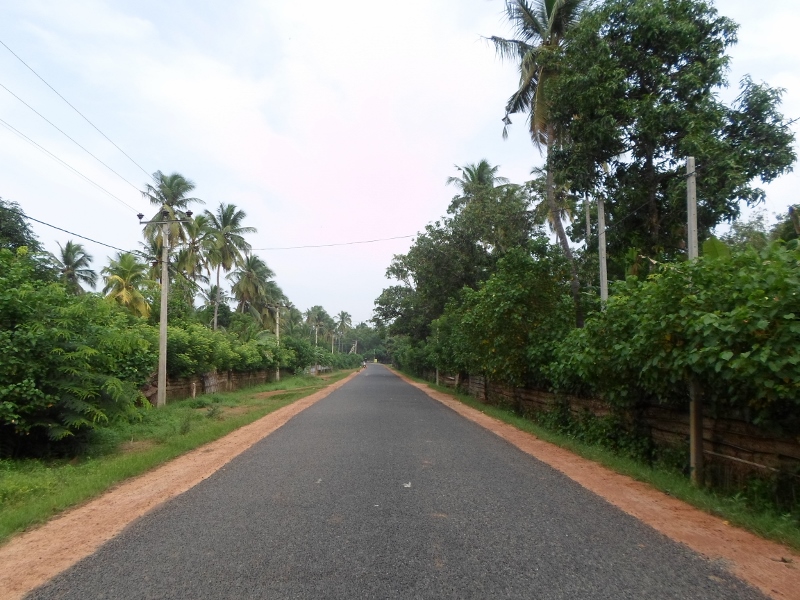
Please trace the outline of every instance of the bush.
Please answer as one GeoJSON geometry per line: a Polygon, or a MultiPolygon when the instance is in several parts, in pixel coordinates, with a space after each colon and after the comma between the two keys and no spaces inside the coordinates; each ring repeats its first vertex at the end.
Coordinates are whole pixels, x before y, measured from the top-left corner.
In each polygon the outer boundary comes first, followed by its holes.
{"type": "Polygon", "coordinates": [[[154,329],[96,294],[70,295],[61,284],[38,281],[34,278],[34,263],[21,248],[16,253],[0,249],[0,435],[3,441],[0,454],[41,454],[55,449],[58,443],[87,431],[131,410],[140,396],[138,389],[146,382],[156,365],[157,338],[154,329]]]}
{"type": "Polygon", "coordinates": [[[761,251],[751,249],[721,258],[704,257],[694,262],[665,265],[645,281],[631,279],[616,286],[605,312],[592,314],[583,330],[571,332],[555,349],[555,360],[549,369],[557,391],[590,391],[599,393],[616,406],[629,406],[642,397],[678,404],[688,402],[687,382],[692,378],[702,384],[707,406],[719,414],[738,417],[791,432],[800,431],[800,256],[797,242],[775,244],[761,251]]]}
{"type": "Polygon", "coordinates": [[[286,368],[295,374],[300,373],[307,367],[313,364],[316,358],[314,348],[309,342],[305,340],[287,336],[282,338],[281,345],[282,349],[281,362],[281,366],[286,368]]]}

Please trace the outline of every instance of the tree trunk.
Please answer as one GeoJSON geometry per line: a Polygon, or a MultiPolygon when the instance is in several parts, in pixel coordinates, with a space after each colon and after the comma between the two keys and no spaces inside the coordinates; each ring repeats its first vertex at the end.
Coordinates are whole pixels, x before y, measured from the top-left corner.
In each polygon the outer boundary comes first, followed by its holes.
{"type": "MultiPolygon", "coordinates": [[[[577,267],[560,217],[560,212],[555,199],[555,188],[554,175],[548,163],[546,173],[546,201],[558,239],[563,251],[569,262],[571,273],[571,281],[570,285],[576,312],[576,327],[581,328],[585,325],[580,296],[580,284],[577,271],[577,267]]],[[[548,157],[552,147],[553,131],[549,128],[547,149],[548,157]]]]}
{"type": "Polygon", "coordinates": [[[221,290],[220,289],[220,275],[221,265],[218,265],[217,278],[216,277],[217,284],[216,297],[214,307],[213,330],[217,330],[218,314],[218,309],[220,301],[221,290]]]}

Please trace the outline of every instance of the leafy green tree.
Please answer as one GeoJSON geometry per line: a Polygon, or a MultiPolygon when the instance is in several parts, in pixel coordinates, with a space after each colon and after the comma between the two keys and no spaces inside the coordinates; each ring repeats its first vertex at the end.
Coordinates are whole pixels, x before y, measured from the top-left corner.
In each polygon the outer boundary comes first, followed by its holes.
{"type": "Polygon", "coordinates": [[[34,268],[32,276],[39,280],[54,281],[58,275],[57,271],[52,264],[52,255],[46,253],[30,227],[26,216],[17,203],[0,198],[0,249],[8,249],[15,251],[22,247],[27,248],[27,258],[33,261],[34,268]]]}
{"type": "Polygon", "coordinates": [[[771,229],[770,236],[773,239],[780,239],[787,241],[797,239],[800,235],[800,205],[789,206],[787,213],[779,216],[778,223],[771,229]]]}
{"type": "Polygon", "coordinates": [[[27,221],[25,214],[16,202],[14,202],[0,198],[0,249],[4,248],[14,250],[23,246],[27,247],[30,254],[41,252],[43,249],[30,227],[27,221]]]}
{"type": "Polygon", "coordinates": [[[288,352],[285,358],[286,362],[281,365],[296,374],[300,373],[306,368],[314,363],[316,356],[314,347],[306,340],[292,336],[287,336],[281,338],[281,344],[288,352]]]}
{"type": "Polygon", "coordinates": [[[446,304],[465,287],[475,288],[492,273],[498,260],[511,249],[524,245],[534,233],[533,216],[529,208],[529,198],[523,187],[509,184],[494,186],[481,184],[469,187],[469,200],[452,205],[453,211],[451,216],[426,226],[425,231],[417,237],[408,253],[395,256],[385,274],[399,283],[386,289],[376,301],[376,316],[380,322],[389,325],[391,334],[410,336],[414,343],[424,340],[429,336],[431,322],[441,315],[446,304]]]}
{"type": "Polygon", "coordinates": [[[794,161],[793,134],[778,110],[781,92],[746,78],[741,82],[741,93],[732,106],[725,106],[716,95],[726,83],[727,48],[736,41],[736,24],[718,14],[710,3],[696,0],[606,0],[590,11],[572,28],[562,49],[548,58],[560,74],[548,89],[551,123],[562,133],[561,142],[550,155],[550,166],[578,192],[602,193],[606,199],[609,253],[619,259],[632,247],[635,253],[668,258],[683,255],[685,243],[685,156],[696,156],[698,175],[698,222],[701,238],[707,237],[714,225],[738,217],[740,201],[753,205],[763,200],[763,191],[751,185],[755,178],[767,183],[791,168],[794,161]]]}
{"type": "MultiPolygon", "coordinates": [[[[535,146],[550,155],[554,147],[560,143],[563,133],[559,124],[550,117],[553,100],[550,89],[560,76],[560,69],[549,57],[560,50],[566,43],[568,33],[579,21],[590,2],[586,0],[506,0],[506,16],[514,31],[515,38],[509,39],[494,36],[490,38],[501,58],[514,61],[518,66],[521,75],[518,88],[507,102],[503,136],[507,136],[507,129],[511,122],[509,115],[522,112],[527,114],[530,135],[535,146]]],[[[556,199],[556,184],[553,169],[548,166],[546,170],[546,187],[544,195],[551,221],[562,249],[570,263],[572,271],[572,292],[576,307],[577,326],[582,326],[583,316],[580,303],[580,285],[577,268],[561,218],[561,212],[556,199]]]]}
{"type": "Polygon", "coordinates": [[[59,242],[58,246],[60,250],[59,255],[54,257],[54,264],[60,272],[59,280],[63,282],[69,291],[76,294],[81,294],[85,291],[80,284],[84,284],[94,288],[97,282],[97,273],[90,268],[93,258],[85,250],[82,244],[69,240],[63,248],[59,242]]]}
{"type": "Polygon", "coordinates": [[[745,221],[737,220],[731,223],[731,229],[725,234],[721,236],[720,240],[732,248],[740,250],[743,250],[750,246],[760,250],[766,247],[769,243],[769,234],[765,219],[764,211],[760,211],[752,216],[749,220],[745,221]]]}
{"type": "Polygon", "coordinates": [[[544,372],[551,359],[552,346],[569,332],[574,317],[569,288],[570,272],[564,257],[542,236],[525,248],[514,249],[499,261],[497,271],[476,290],[465,289],[462,295],[449,304],[442,318],[436,322],[431,340],[433,354],[445,368],[484,374],[495,380],[518,386],[529,384],[546,388],[549,382],[544,372]]]}
{"type": "Polygon", "coordinates": [[[119,252],[102,271],[105,283],[103,293],[110,299],[129,310],[136,316],[147,317],[150,312],[150,307],[142,292],[143,287],[152,282],[147,277],[148,266],[140,261],[134,254],[127,252],[119,252]]]}
{"type": "MultiPolygon", "coordinates": [[[[242,255],[250,250],[251,246],[244,238],[245,234],[258,232],[254,227],[243,227],[242,223],[246,217],[246,213],[238,208],[233,204],[220,203],[215,214],[207,210],[203,212],[208,220],[210,230],[215,240],[207,258],[212,267],[217,267],[216,282],[218,293],[220,293],[220,278],[221,270],[229,271],[242,259],[242,255]]],[[[217,329],[218,308],[220,301],[219,296],[215,303],[213,329],[217,329]]]]}

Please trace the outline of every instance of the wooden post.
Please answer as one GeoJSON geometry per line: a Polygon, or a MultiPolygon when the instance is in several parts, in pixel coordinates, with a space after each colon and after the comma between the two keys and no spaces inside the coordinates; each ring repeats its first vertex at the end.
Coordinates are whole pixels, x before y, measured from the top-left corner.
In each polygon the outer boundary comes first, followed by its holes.
{"type": "Polygon", "coordinates": [[[690,474],[692,483],[697,486],[702,486],[704,482],[703,435],[702,394],[701,386],[693,376],[689,381],[690,404],[690,474]]]}

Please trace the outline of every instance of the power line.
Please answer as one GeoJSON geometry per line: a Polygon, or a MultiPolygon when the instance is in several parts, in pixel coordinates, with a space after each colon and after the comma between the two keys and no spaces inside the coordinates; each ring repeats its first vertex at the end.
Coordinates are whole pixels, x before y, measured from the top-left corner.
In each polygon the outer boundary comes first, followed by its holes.
{"type": "Polygon", "coordinates": [[[126,153],[104,133],[54,88],[20,57],[6,44],[0,39],[0,43],[38,78],[46,85],[67,104],[90,125],[118,150],[124,155],[135,165],[148,177],[152,176],[132,158],[126,153]]]}
{"type": "Polygon", "coordinates": [[[288,247],[257,248],[253,248],[252,250],[259,251],[284,250],[331,247],[338,246],[344,246],[360,244],[366,244],[414,237],[418,234],[408,235],[385,238],[370,240],[357,241],[337,243],[314,245],[307,245],[288,247]]]}
{"type": "Polygon", "coordinates": [[[17,210],[10,208],[10,210],[19,214],[25,218],[38,223],[74,236],[118,251],[123,252],[134,252],[144,254],[137,251],[129,251],[81,235],[61,228],[37,219],[17,210]]]}
{"type": "Polygon", "coordinates": [[[4,85],[0,82],[0,86],[22,103],[41,118],[61,133],[75,144],[117,176],[139,192],[142,193],[140,189],[87,149],[52,122],[4,85]]]}
{"type": "Polygon", "coordinates": [[[136,214],[139,212],[117,196],[107,190],[48,150],[0,118],[0,123],[13,132],[46,153],[59,162],[111,197],[119,202],[128,208],[136,214]]]}

